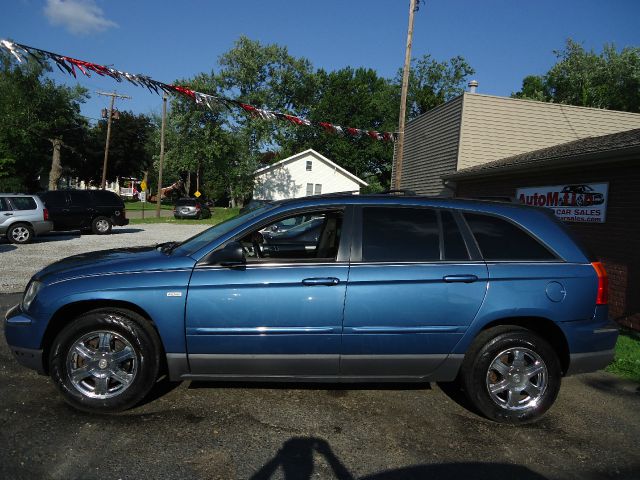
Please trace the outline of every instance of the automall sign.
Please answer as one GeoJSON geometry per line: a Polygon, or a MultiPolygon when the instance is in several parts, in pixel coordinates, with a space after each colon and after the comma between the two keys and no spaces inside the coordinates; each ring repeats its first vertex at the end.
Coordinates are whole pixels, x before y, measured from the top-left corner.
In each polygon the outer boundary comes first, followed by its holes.
{"type": "Polygon", "coordinates": [[[560,220],[570,222],[591,222],[601,223],[605,222],[608,193],[608,183],[595,183],[593,184],[570,184],[551,186],[519,188],[516,194],[519,201],[523,204],[550,208],[560,220]]]}

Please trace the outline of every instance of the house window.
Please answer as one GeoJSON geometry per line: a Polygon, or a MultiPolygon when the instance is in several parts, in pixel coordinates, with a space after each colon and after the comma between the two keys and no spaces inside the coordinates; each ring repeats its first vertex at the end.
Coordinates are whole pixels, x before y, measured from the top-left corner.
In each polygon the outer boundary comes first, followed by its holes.
{"type": "Polygon", "coordinates": [[[308,196],[313,195],[313,187],[314,187],[313,183],[307,183],[306,191],[306,195],[308,196]]]}
{"type": "Polygon", "coordinates": [[[320,195],[322,192],[322,184],[315,184],[315,188],[314,193],[316,195],[320,195]]]}
{"type": "Polygon", "coordinates": [[[306,160],[306,171],[312,171],[312,161],[308,160],[307,162],[306,160]]]}

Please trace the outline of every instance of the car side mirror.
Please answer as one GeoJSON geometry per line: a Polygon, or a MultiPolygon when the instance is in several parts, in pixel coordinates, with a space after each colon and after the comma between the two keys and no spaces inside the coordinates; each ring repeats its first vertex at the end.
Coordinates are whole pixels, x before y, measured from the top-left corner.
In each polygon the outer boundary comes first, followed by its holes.
{"type": "Polygon", "coordinates": [[[233,268],[238,268],[246,266],[246,260],[243,248],[240,242],[234,241],[228,243],[221,249],[214,252],[208,256],[206,263],[210,265],[218,264],[224,267],[233,268]]]}

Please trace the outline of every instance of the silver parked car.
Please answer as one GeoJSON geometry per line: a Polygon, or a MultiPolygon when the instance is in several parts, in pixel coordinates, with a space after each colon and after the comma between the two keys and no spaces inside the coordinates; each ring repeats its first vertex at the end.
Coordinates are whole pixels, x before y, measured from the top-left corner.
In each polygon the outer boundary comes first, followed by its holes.
{"type": "Polygon", "coordinates": [[[53,227],[53,222],[49,221],[49,217],[48,212],[41,200],[35,195],[0,193],[0,237],[5,236],[10,242],[18,244],[23,244],[31,242],[36,235],[40,235],[51,231],[53,227]]]}

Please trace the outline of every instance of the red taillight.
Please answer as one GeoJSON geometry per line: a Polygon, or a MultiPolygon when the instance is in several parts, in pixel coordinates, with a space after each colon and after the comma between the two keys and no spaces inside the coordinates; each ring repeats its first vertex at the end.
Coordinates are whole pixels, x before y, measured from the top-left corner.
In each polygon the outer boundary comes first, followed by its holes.
{"type": "Polygon", "coordinates": [[[46,221],[49,219],[49,215],[48,210],[49,209],[45,208],[43,210],[43,220],[46,221]]]}
{"type": "Polygon", "coordinates": [[[201,205],[198,203],[197,202],[195,206],[196,210],[200,210],[201,209],[201,205]]]}
{"type": "Polygon", "coordinates": [[[600,262],[592,262],[592,265],[598,277],[598,287],[596,301],[596,305],[604,305],[608,304],[608,276],[603,264],[600,262]]]}

